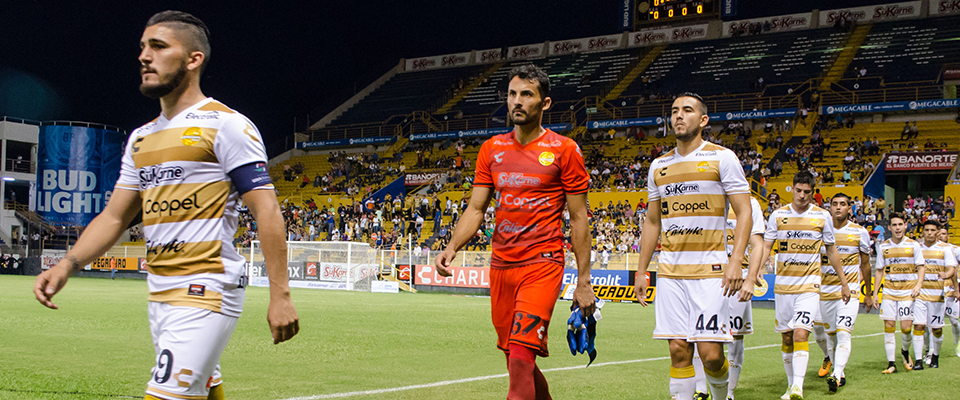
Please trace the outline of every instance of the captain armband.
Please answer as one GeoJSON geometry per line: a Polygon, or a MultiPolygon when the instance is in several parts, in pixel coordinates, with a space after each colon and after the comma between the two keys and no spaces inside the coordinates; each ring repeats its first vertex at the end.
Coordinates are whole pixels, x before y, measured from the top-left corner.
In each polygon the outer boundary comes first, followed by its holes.
{"type": "Polygon", "coordinates": [[[252,190],[263,189],[273,189],[274,187],[272,180],[269,176],[265,162],[253,162],[236,168],[228,173],[236,189],[242,195],[252,190]]]}

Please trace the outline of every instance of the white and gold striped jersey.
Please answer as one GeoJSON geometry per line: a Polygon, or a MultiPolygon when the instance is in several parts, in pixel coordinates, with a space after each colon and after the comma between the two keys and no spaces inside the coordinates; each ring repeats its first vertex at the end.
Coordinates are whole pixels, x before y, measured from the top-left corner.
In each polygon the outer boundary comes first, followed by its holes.
{"type": "Polygon", "coordinates": [[[822,246],[836,244],[830,212],[811,204],[805,212],[798,213],[793,208],[791,203],[771,212],[763,240],[770,242],[777,242],[777,262],[774,294],[816,293],[820,290],[821,280],[821,259],[820,250],[822,246]]]}
{"type": "Polygon", "coordinates": [[[919,242],[925,262],[925,267],[923,281],[918,299],[930,302],[944,302],[944,291],[945,289],[944,280],[940,278],[939,274],[951,267],[957,267],[957,260],[950,245],[938,241],[928,248],[923,241],[919,242]]]}
{"type": "MultiPolygon", "coordinates": [[[[956,297],[954,292],[954,288],[957,277],[960,272],[960,267],[955,272],[953,276],[949,278],[944,281],[944,293],[945,297],[956,297]]],[[[955,257],[955,261],[960,265],[960,246],[950,243],[946,243],[952,250],[955,257]]]]}
{"type": "Polygon", "coordinates": [[[731,150],[705,141],[698,149],[684,156],[679,155],[674,149],[653,161],[649,170],[648,181],[649,202],[659,201],[661,205],[661,251],[659,257],[658,276],[676,279],[698,279],[722,277],[724,267],[728,261],[725,246],[726,215],[729,204],[726,196],[738,194],[749,194],[749,187],[738,159],[731,150]]]}
{"type": "MultiPolygon", "coordinates": [[[[244,299],[245,259],[237,253],[232,243],[238,224],[237,204],[240,197],[228,174],[235,168],[252,163],[266,163],[266,153],[260,134],[252,122],[243,115],[208,97],[169,120],[162,115],[131,133],[122,159],[121,174],[115,189],[140,191],[147,251],[149,301],[207,309],[230,316],[240,316],[244,299]]],[[[272,188],[272,183],[266,183],[262,188],[272,188]]]]}
{"type": "MultiPolygon", "coordinates": [[[[848,220],[841,228],[834,227],[834,233],[837,249],[849,288],[852,294],[858,293],[860,289],[861,278],[861,257],[869,257],[871,249],[869,233],[861,226],[848,220]]],[[[820,301],[842,300],[839,276],[834,268],[825,257],[826,252],[824,247],[821,252],[824,256],[821,263],[822,280],[820,301]]]]}
{"type": "MultiPolygon", "coordinates": [[[[762,209],[759,203],[753,196],[750,197],[751,211],[751,216],[753,225],[749,235],[763,235],[765,232],[765,224],[762,209]]],[[[732,255],[734,244],[734,235],[737,223],[736,214],[731,207],[727,215],[726,226],[726,249],[728,256],[732,255]]],[[[742,269],[747,270],[749,267],[749,255],[751,250],[748,239],[747,245],[742,262],[742,269]]]]}
{"type": "Polygon", "coordinates": [[[918,281],[918,266],[925,264],[923,253],[918,242],[905,236],[898,244],[891,239],[884,240],[878,247],[876,269],[883,269],[885,274],[883,285],[883,300],[889,299],[896,301],[912,301],[911,292],[918,281]]]}

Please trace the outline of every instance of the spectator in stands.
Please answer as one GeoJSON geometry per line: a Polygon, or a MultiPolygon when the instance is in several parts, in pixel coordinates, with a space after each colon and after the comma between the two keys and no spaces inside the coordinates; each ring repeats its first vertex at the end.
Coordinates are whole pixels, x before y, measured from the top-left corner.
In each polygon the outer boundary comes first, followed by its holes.
{"type": "Polygon", "coordinates": [[[849,113],[845,120],[845,124],[844,124],[846,128],[850,129],[854,128],[855,124],[855,120],[854,115],[853,113],[849,113]]]}
{"type": "Polygon", "coordinates": [[[952,197],[947,197],[946,201],[944,203],[944,209],[945,213],[949,213],[951,219],[955,218],[955,203],[952,197]]]}
{"type": "Polygon", "coordinates": [[[779,202],[780,200],[780,195],[778,194],[776,189],[774,189],[769,193],[767,197],[768,202],[779,202]]]}
{"type": "Polygon", "coordinates": [[[835,179],[834,174],[830,166],[827,166],[827,167],[823,174],[822,175],[822,182],[825,183],[834,183],[835,179]]]}
{"type": "Polygon", "coordinates": [[[937,145],[936,144],[932,142],[932,140],[928,138],[928,140],[924,145],[924,149],[933,149],[937,147],[937,145]]]}
{"type": "Polygon", "coordinates": [[[845,166],[843,173],[842,183],[848,183],[852,180],[852,176],[850,170],[846,167],[845,166]]]}

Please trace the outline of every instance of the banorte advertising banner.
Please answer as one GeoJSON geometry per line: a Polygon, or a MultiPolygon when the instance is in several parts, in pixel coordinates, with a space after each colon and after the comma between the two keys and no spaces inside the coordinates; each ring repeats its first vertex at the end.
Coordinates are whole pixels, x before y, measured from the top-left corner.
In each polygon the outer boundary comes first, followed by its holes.
{"type": "Polygon", "coordinates": [[[93,128],[69,126],[45,125],[40,127],[39,135],[37,177],[37,187],[34,208],[39,215],[54,223],[70,223],[85,226],[102,211],[108,201],[118,177],[126,140],[125,135],[118,132],[93,128]]]}
{"type": "Polygon", "coordinates": [[[534,44],[508,47],[507,52],[507,60],[531,59],[546,57],[545,44],[543,43],[537,43],[539,44],[534,44]]]}
{"type": "Polygon", "coordinates": [[[456,67],[467,65],[470,57],[470,52],[464,52],[444,55],[407,59],[405,63],[405,71],[409,72],[434,69],[456,67]]]}
{"type": "Polygon", "coordinates": [[[783,15],[777,16],[734,21],[724,22],[722,26],[722,33],[723,37],[729,37],[742,28],[747,28],[758,23],[764,25],[769,22],[771,27],[769,33],[773,33],[792,30],[810,29],[812,21],[812,13],[799,13],[797,14],[783,15]]]}
{"type": "Polygon", "coordinates": [[[887,172],[894,171],[914,171],[951,170],[957,162],[958,151],[937,151],[935,152],[913,152],[891,153],[887,155],[885,169],[887,172]]]}
{"type": "Polygon", "coordinates": [[[503,48],[493,48],[495,49],[481,50],[476,52],[475,57],[475,64],[485,64],[499,62],[503,60],[503,48]]]}
{"type": "Polygon", "coordinates": [[[871,21],[875,22],[905,18],[919,17],[921,12],[922,1],[914,1],[910,2],[897,3],[840,9],[820,11],[819,16],[819,27],[830,27],[838,20],[846,19],[850,18],[858,22],[867,22],[871,21]]]}
{"type": "Polygon", "coordinates": [[[623,35],[619,34],[609,35],[593,37],[551,42],[549,46],[549,53],[551,56],[581,52],[588,52],[605,51],[620,48],[622,48],[623,35]]]}
{"type": "Polygon", "coordinates": [[[473,288],[489,288],[490,276],[490,268],[486,267],[449,267],[448,270],[453,274],[449,277],[440,276],[433,265],[417,265],[414,277],[414,281],[415,285],[473,288]]]}
{"type": "Polygon", "coordinates": [[[947,15],[951,14],[960,13],[960,0],[929,0],[929,9],[928,13],[930,16],[947,15]]]}
{"type": "Polygon", "coordinates": [[[707,34],[707,24],[696,25],[648,30],[630,33],[628,36],[628,47],[638,47],[670,43],[699,40],[705,39],[707,34]]]}

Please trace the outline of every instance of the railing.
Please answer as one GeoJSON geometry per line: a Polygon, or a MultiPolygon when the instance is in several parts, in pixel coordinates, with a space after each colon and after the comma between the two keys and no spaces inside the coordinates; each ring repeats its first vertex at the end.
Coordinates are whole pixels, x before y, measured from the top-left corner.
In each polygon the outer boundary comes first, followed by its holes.
{"type": "Polygon", "coordinates": [[[34,161],[18,159],[13,159],[7,158],[5,164],[5,170],[9,172],[28,173],[36,173],[36,167],[37,163],[34,161]]]}
{"type": "Polygon", "coordinates": [[[846,93],[840,94],[836,92],[826,92],[821,95],[822,105],[858,104],[903,101],[907,101],[928,100],[942,98],[943,94],[943,86],[935,85],[930,86],[914,87],[897,87],[867,90],[851,91],[846,93]]]}

